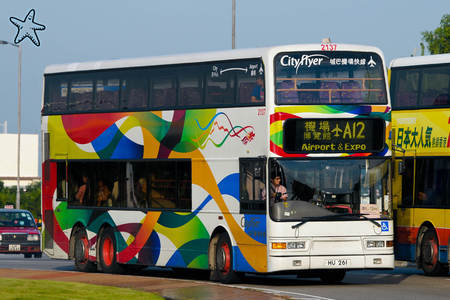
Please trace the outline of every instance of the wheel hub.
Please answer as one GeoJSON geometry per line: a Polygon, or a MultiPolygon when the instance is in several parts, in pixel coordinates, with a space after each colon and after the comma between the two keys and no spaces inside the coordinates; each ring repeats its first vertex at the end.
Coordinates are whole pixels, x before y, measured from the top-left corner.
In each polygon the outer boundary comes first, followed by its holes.
{"type": "Polygon", "coordinates": [[[425,244],[423,250],[423,259],[426,264],[432,264],[434,259],[435,253],[435,246],[433,242],[433,241],[428,240],[425,244]]]}
{"type": "Polygon", "coordinates": [[[102,253],[102,257],[105,264],[105,265],[109,266],[112,264],[114,255],[114,251],[113,244],[110,238],[106,238],[103,243],[102,253]]]}
{"type": "Polygon", "coordinates": [[[223,248],[221,246],[218,250],[217,255],[217,261],[216,259],[217,268],[222,271],[224,270],[226,259],[226,254],[223,248]]]}
{"type": "Polygon", "coordinates": [[[81,240],[79,240],[76,245],[75,258],[79,261],[83,261],[85,260],[86,252],[84,242],[81,240]]]}

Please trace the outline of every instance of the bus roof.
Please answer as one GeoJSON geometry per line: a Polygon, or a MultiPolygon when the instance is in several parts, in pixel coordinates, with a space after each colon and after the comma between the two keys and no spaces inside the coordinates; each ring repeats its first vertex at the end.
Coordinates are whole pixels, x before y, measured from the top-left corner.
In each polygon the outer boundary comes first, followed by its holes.
{"type": "MultiPolygon", "coordinates": [[[[101,61],[79,62],[66,64],[50,65],[45,68],[44,74],[51,74],[95,70],[107,70],[125,68],[165,65],[197,63],[200,62],[234,59],[259,58],[271,53],[275,54],[279,52],[288,51],[322,51],[322,44],[299,44],[297,45],[291,45],[262,48],[232,50],[176,55],[160,56],[136,58],[103,60],[101,61]]],[[[338,44],[337,51],[351,51],[376,52],[384,59],[381,51],[376,47],[358,45],[342,44],[338,44]]]]}
{"type": "Polygon", "coordinates": [[[422,65],[432,65],[436,64],[449,63],[450,61],[450,54],[436,54],[438,55],[433,55],[421,56],[411,57],[397,58],[391,61],[389,68],[404,67],[422,65]]]}

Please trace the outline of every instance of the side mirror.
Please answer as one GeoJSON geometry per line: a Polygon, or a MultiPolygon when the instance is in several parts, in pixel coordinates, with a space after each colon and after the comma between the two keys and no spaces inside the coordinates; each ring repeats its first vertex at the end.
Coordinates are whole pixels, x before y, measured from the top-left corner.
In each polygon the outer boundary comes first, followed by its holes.
{"type": "Polygon", "coordinates": [[[261,180],[263,176],[263,168],[260,166],[256,166],[254,167],[254,171],[253,173],[254,179],[259,179],[261,180]]]}

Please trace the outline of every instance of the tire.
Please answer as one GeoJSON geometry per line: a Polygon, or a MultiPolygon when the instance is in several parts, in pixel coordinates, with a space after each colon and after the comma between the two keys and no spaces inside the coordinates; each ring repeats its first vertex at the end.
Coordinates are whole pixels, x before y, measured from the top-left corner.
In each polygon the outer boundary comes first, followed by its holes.
{"type": "Polygon", "coordinates": [[[24,256],[24,258],[31,258],[33,254],[31,253],[25,253],[24,256]]]}
{"type": "Polygon", "coordinates": [[[42,258],[42,252],[38,252],[40,253],[35,253],[34,256],[34,258],[42,258]]]}
{"type": "Polygon", "coordinates": [[[80,228],[76,234],[75,240],[74,259],[75,269],[84,272],[92,272],[96,269],[94,263],[89,260],[89,242],[87,234],[85,228],[80,228]]]}
{"type": "Polygon", "coordinates": [[[344,278],[346,274],[346,271],[341,271],[343,270],[335,271],[331,270],[329,271],[325,271],[326,273],[321,274],[320,277],[323,283],[328,284],[337,284],[341,282],[344,278]]]}
{"type": "Polygon", "coordinates": [[[124,273],[124,269],[117,263],[116,246],[116,240],[114,230],[110,227],[104,229],[102,233],[100,238],[99,251],[99,261],[101,269],[105,273],[113,274],[117,274],[124,273]]]}
{"type": "Polygon", "coordinates": [[[430,227],[425,233],[421,244],[420,253],[421,265],[423,270],[427,276],[442,276],[448,274],[448,266],[443,266],[439,261],[439,242],[435,231],[430,227]]]}
{"type": "Polygon", "coordinates": [[[243,274],[235,272],[233,269],[233,257],[231,241],[227,233],[222,233],[219,238],[217,244],[215,258],[216,272],[220,282],[224,284],[228,284],[240,282],[242,280],[243,274]]]}

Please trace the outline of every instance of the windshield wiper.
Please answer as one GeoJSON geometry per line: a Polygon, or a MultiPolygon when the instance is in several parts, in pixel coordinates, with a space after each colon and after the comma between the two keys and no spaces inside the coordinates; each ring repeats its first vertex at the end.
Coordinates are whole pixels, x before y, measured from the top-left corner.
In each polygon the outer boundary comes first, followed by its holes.
{"type": "Polygon", "coordinates": [[[381,227],[382,226],[373,219],[366,217],[367,214],[363,214],[359,213],[355,214],[350,213],[346,213],[344,214],[337,214],[322,216],[305,218],[304,220],[297,224],[292,226],[293,227],[290,228],[295,229],[310,221],[314,221],[331,220],[335,221],[350,217],[352,218],[355,217],[361,217],[364,219],[369,221],[375,225],[379,227],[381,227]]]}
{"type": "Polygon", "coordinates": [[[367,214],[356,214],[360,216],[366,220],[370,221],[372,223],[381,228],[381,224],[380,224],[373,219],[366,217],[367,214]]]}
{"type": "Polygon", "coordinates": [[[303,218],[304,220],[297,224],[292,226],[291,228],[293,229],[297,228],[310,221],[316,221],[327,220],[331,220],[335,218],[336,218],[337,214],[332,214],[334,215],[328,215],[315,217],[311,217],[303,218]]]}

